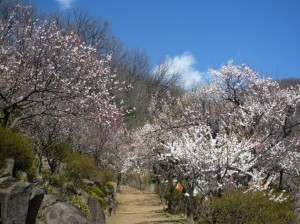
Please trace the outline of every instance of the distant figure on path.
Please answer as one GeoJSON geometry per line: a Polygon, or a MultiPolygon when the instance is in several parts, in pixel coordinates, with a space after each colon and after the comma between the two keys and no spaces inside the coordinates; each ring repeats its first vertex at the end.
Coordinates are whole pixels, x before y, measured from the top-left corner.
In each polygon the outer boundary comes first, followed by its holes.
{"type": "Polygon", "coordinates": [[[116,208],[118,203],[114,196],[114,194],[113,194],[109,196],[108,207],[109,216],[111,216],[113,209],[115,214],[116,211],[116,208]]]}

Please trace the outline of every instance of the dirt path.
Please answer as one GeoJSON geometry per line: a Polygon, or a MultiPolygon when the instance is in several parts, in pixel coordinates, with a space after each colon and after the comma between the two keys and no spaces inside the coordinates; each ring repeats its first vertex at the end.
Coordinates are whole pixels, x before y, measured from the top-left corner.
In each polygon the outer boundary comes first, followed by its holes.
{"type": "Polygon", "coordinates": [[[118,202],[118,206],[115,213],[111,217],[107,217],[107,224],[182,224],[186,223],[185,219],[179,216],[171,216],[163,212],[163,207],[160,202],[156,195],[150,192],[136,190],[127,186],[122,186],[122,194],[117,194],[116,198],[118,202]]]}

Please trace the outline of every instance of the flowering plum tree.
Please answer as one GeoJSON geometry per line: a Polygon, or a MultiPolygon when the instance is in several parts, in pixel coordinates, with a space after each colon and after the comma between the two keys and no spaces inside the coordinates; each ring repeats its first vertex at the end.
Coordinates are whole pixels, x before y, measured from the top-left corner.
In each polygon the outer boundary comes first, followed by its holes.
{"type": "Polygon", "coordinates": [[[85,119],[112,128],[120,126],[121,122],[121,115],[113,102],[113,98],[110,94],[108,85],[113,78],[110,74],[110,70],[107,64],[110,59],[110,56],[104,57],[100,60],[96,55],[96,51],[93,47],[82,42],[81,38],[73,32],[59,29],[53,21],[41,21],[30,16],[27,9],[22,6],[16,6],[16,10],[11,13],[8,19],[0,21],[0,107],[0,117],[2,124],[13,128],[24,121],[30,119],[43,116],[62,118],[61,122],[66,121],[73,124],[72,118],[76,117],[85,119]]]}
{"type": "Polygon", "coordinates": [[[240,66],[229,65],[222,66],[220,70],[211,70],[212,82],[208,85],[202,86],[195,92],[186,94],[179,99],[169,99],[169,101],[159,102],[154,99],[151,105],[150,110],[153,116],[153,123],[147,125],[140,131],[141,141],[157,154],[157,163],[166,162],[172,165],[177,177],[183,184],[190,196],[196,187],[203,195],[221,195],[226,189],[244,187],[252,188],[261,190],[269,187],[270,183],[277,184],[278,188],[283,188],[283,177],[299,177],[299,170],[299,124],[300,86],[285,88],[281,88],[277,82],[268,78],[260,78],[257,73],[245,65],[240,66]]]}
{"type": "Polygon", "coordinates": [[[111,56],[105,55],[99,55],[94,47],[85,43],[82,37],[70,29],[61,29],[53,19],[44,20],[34,18],[30,7],[15,5],[7,11],[6,16],[0,16],[0,124],[10,128],[17,129],[29,135],[38,137],[39,146],[37,150],[42,149],[37,154],[41,160],[41,154],[46,151],[51,144],[56,143],[68,142],[75,150],[93,154],[98,163],[101,154],[110,147],[106,144],[122,126],[122,115],[115,104],[112,88],[119,88],[114,82],[115,76],[111,73],[109,65],[111,56]]]}

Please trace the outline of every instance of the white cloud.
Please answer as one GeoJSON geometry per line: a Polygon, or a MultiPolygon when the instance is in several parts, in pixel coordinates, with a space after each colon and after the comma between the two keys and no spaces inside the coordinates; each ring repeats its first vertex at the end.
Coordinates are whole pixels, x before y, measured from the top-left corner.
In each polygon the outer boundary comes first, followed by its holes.
{"type": "Polygon", "coordinates": [[[71,8],[72,3],[76,1],[74,0],[55,0],[61,5],[61,9],[67,9],[71,8]]]}
{"type": "Polygon", "coordinates": [[[166,61],[164,63],[169,65],[169,72],[170,74],[178,72],[181,76],[185,88],[190,88],[194,86],[199,85],[206,73],[207,72],[201,72],[197,70],[194,69],[193,65],[195,65],[196,61],[193,55],[189,52],[186,52],[181,55],[175,56],[174,58],[170,58],[169,56],[166,57],[166,61]]]}

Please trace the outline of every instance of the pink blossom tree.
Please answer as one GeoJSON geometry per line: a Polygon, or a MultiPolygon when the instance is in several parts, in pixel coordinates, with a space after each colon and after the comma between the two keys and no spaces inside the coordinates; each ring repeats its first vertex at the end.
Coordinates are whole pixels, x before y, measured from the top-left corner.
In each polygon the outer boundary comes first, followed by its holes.
{"type": "Polygon", "coordinates": [[[55,22],[34,20],[28,15],[26,8],[17,13],[13,12],[7,20],[0,20],[0,40],[1,44],[0,73],[0,100],[1,110],[0,117],[2,125],[14,128],[23,121],[39,116],[51,116],[55,117],[76,116],[90,120],[100,124],[104,124],[109,127],[119,126],[121,116],[113,100],[108,86],[113,78],[110,74],[110,70],[107,64],[110,59],[109,56],[99,59],[94,48],[81,41],[81,38],[71,31],[62,30],[57,27],[55,22]]]}
{"type": "Polygon", "coordinates": [[[66,142],[70,143],[74,149],[83,153],[92,153],[98,162],[101,154],[106,150],[111,149],[107,143],[112,140],[114,135],[122,128],[122,114],[114,102],[113,88],[118,88],[118,85],[114,83],[115,77],[110,70],[109,64],[111,56],[107,55],[99,55],[94,47],[83,42],[81,37],[71,30],[65,30],[56,25],[56,21],[37,19],[33,18],[31,8],[24,6],[17,5],[8,13],[8,17],[0,19],[0,121],[2,125],[39,138],[41,147],[44,151],[52,143],[66,142]]]}

